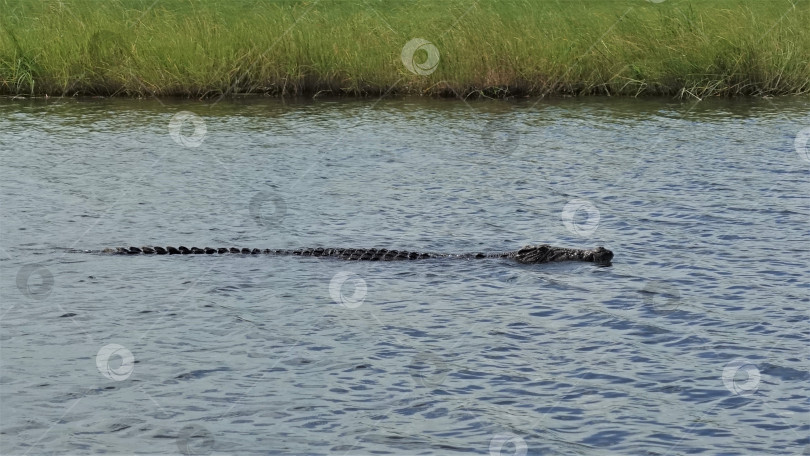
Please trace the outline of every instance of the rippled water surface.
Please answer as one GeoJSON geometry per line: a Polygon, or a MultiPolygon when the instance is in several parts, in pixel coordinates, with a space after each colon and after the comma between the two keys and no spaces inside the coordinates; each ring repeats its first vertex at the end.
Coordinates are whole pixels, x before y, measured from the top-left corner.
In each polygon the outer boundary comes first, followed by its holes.
{"type": "Polygon", "coordinates": [[[382,454],[808,454],[810,443],[810,183],[810,164],[797,152],[795,137],[810,124],[808,99],[685,102],[596,99],[512,103],[406,99],[385,101],[234,101],[217,103],[120,100],[1,101],[0,162],[2,180],[0,444],[1,454],[159,453],[382,454]],[[70,252],[116,246],[165,245],[283,248],[316,246],[377,247],[446,252],[506,251],[532,242],[586,248],[604,245],[616,253],[611,268],[579,263],[525,266],[503,260],[432,260],[420,262],[363,262],[254,255],[122,256],[70,252]]]}

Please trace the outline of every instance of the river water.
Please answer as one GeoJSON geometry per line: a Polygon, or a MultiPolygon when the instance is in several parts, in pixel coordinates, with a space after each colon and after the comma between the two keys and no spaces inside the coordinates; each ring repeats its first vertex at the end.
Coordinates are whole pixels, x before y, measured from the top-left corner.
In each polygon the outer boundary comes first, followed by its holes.
{"type": "Polygon", "coordinates": [[[0,103],[0,166],[2,174],[0,448],[1,454],[494,454],[810,454],[810,195],[808,150],[801,147],[810,132],[810,101],[806,99],[690,101],[601,99],[530,102],[418,100],[284,102],[257,99],[216,102],[136,100],[5,100],[0,103]],[[366,262],[256,255],[122,256],[72,252],[118,246],[163,245],[266,248],[327,247],[376,247],[443,252],[507,251],[534,242],[589,249],[602,244],[616,253],[610,268],[580,263],[526,266],[499,259],[366,262]]]}

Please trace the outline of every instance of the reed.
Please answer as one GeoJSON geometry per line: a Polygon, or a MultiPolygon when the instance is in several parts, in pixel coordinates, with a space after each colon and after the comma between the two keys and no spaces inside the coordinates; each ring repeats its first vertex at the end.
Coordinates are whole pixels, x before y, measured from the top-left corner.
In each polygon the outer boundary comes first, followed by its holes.
{"type": "MultiPolygon", "coordinates": [[[[0,93],[7,95],[61,96],[98,95],[209,97],[236,94],[305,95],[378,95],[384,93],[454,96],[622,95],[627,96],[665,95],[678,97],[807,94],[810,87],[810,0],[787,1],[765,0],[665,0],[659,4],[640,0],[481,0],[414,0],[302,1],[104,0],[0,0],[0,93]],[[415,74],[402,63],[401,50],[413,37],[429,40],[438,52],[439,62],[430,74],[415,74]]],[[[428,58],[430,46],[415,51],[416,65],[428,58]]]]}

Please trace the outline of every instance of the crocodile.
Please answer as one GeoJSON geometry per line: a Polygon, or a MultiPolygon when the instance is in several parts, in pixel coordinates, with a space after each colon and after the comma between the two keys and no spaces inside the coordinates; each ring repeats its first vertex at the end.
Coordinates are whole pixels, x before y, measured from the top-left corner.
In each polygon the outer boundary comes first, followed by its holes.
{"type": "Polygon", "coordinates": [[[206,254],[273,255],[339,258],[345,260],[377,261],[418,260],[436,258],[478,259],[489,258],[501,258],[510,259],[522,264],[534,264],[567,261],[592,262],[599,265],[610,265],[613,257],[613,252],[601,246],[591,250],[556,247],[546,244],[528,245],[514,251],[501,252],[452,254],[369,248],[313,248],[291,249],[226,248],[170,247],[152,246],[105,248],[101,253],[125,255],[171,255],[206,254]]]}

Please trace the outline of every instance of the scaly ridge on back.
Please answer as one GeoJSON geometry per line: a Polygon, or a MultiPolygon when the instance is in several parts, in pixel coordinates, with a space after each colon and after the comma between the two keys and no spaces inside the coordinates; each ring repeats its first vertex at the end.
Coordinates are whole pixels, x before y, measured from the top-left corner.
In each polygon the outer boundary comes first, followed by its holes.
{"type": "Polygon", "coordinates": [[[325,248],[321,247],[296,249],[256,249],[228,247],[217,248],[205,247],[201,248],[180,246],[176,247],[166,246],[121,247],[104,249],[102,253],[134,255],[141,254],[154,255],[225,254],[256,255],[261,254],[291,256],[329,257],[359,261],[398,261],[437,258],[479,259],[488,258],[505,258],[512,259],[522,264],[534,264],[567,261],[576,261],[591,262],[603,265],[610,265],[614,253],[601,246],[591,250],[556,247],[546,244],[539,245],[527,245],[516,251],[506,252],[449,254],[370,248],[325,248]]]}

